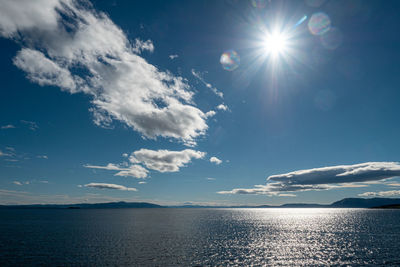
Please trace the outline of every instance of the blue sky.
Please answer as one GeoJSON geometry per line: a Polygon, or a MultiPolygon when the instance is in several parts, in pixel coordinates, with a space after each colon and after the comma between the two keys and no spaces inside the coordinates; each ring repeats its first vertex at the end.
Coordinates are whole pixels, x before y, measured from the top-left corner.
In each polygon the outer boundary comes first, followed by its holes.
{"type": "Polygon", "coordinates": [[[400,57],[398,27],[400,23],[399,4],[395,1],[232,1],[72,1],[68,0],[14,1],[1,0],[0,5],[1,88],[0,96],[0,202],[4,204],[98,202],[122,200],[129,201],[146,201],[164,204],[197,203],[220,204],[278,204],[290,202],[308,202],[329,203],[345,197],[395,197],[400,195],[399,133],[398,114],[400,57]],[[230,65],[220,64],[223,52],[238,54],[241,63],[230,65]]]}

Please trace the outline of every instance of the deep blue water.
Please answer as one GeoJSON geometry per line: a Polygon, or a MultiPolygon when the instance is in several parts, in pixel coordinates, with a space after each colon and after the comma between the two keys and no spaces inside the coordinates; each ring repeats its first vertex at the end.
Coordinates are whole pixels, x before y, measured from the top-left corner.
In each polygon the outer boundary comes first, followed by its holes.
{"type": "Polygon", "coordinates": [[[275,266],[312,266],[343,265],[400,266],[400,210],[334,209],[103,209],[83,210],[0,210],[0,266],[168,266],[262,265],[275,266]]]}

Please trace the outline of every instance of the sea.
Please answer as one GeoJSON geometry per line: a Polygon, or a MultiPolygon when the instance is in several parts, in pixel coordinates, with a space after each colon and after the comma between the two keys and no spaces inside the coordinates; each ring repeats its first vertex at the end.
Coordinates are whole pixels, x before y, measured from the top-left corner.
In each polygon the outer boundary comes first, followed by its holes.
{"type": "Polygon", "coordinates": [[[236,209],[170,208],[151,209],[8,209],[0,210],[0,266],[400,266],[400,210],[350,209],[307,209],[262,208],[236,209]]]}

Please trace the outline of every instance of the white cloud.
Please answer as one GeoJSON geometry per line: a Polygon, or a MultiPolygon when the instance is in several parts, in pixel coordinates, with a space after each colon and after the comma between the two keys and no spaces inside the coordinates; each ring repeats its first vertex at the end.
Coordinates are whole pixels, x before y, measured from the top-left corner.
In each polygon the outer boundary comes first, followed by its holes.
{"type": "Polygon", "coordinates": [[[110,189],[126,191],[137,191],[137,189],[136,188],[132,188],[126,187],[122,185],[113,184],[101,183],[91,183],[84,185],[86,187],[102,189],[110,189]]]}
{"type": "Polygon", "coordinates": [[[172,138],[181,141],[187,145],[195,145],[197,137],[204,135],[208,127],[206,123],[206,115],[194,105],[192,98],[193,94],[184,78],[175,76],[169,72],[160,71],[139,55],[143,50],[154,51],[154,46],[150,40],[144,42],[138,39],[131,43],[121,29],[113,23],[105,13],[95,11],[89,2],[63,0],[10,1],[0,0],[0,35],[15,40],[23,47],[14,58],[14,64],[25,72],[30,80],[39,84],[56,86],[69,93],[82,93],[90,95],[92,106],[91,110],[96,124],[109,127],[114,120],[122,122],[137,131],[144,137],[154,139],[158,137],[172,138]]]}
{"type": "Polygon", "coordinates": [[[138,178],[146,178],[148,175],[148,170],[139,165],[132,165],[127,168],[123,169],[121,169],[117,174],[116,172],[115,176],[121,176],[125,177],[130,176],[138,178]]]}
{"type": "Polygon", "coordinates": [[[211,84],[206,82],[202,76],[202,74],[201,73],[196,71],[193,68],[191,71],[193,76],[195,77],[208,88],[215,94],[220,97],[223,98],[223,93],[216,88],[211,85],[211,84]]]}
{"type": "Polygon", "coordinates": [[[142,181],[140,181],[139,184],[146,184],[148,182],[142,181]]]}
{"type": "Polygon", "coordinates": [[[219,111],[220,110],[227,111],[228,110],[228,106],[225,105],[225,104],[221,104],[216,107],[219,111]]]}
{"type": "Polygon", "coordinates": [[[212,117],[216,115],[216,112],[212,110],[209,111],[205,114],[207,118],[208,117],[212,117]]]}
{"type": "Polygon", "coordinates": [[[358,194],[358,196],[365,197],[387,197],[400,196],[400,190],[391,190],[393,191],[389,191],[371,192],[367,192],[360,194],[358,194]]]}
{"type": "Polygon", "coordinates": [[[69,70],[63,68],[56,63],[49,59],[41,52],[28,48],[24,48],[18,52],[16,56],[13,61],[15,65],[27,73],[28,79],[32,81],[37,83],[42,86],[47,85],[57,86],[64,90],[69,90],[72,94],[78,91],[76,82],[69,70]]]}
{"type": "Polygon", "coordinates": [[[146,178],[148,175],[148,170],[139,165],[135,164],[132,165],[126,168],[125,167],[121,167],[115,164],[110,163],[105,166],[88,165],[84,165],[84,167],[94,169],[102,169],[106,170],[119,171],[113,175],[118,176],[122,176],[126,177],[129,176],[137,178],[146,178]]]}
{"type": "Polygon", "coordinates": [[[48,159],[48,156],[46,155],[38,155],[37,158],[44,159],[48,159]]]}
{"type": "Polygon", "coordinates": [[[177,54],[172,54],[174,55],[169,55],[169,57],[171,60],[175,59],[179,57],[177,54]]]}
{"type": "Polygon", "coordinates": [[[190,149],[186,149],[181,151],[159,150],[140,149],[140,150],[133,152],[129,158],[130,163],[126,162],[118,165],[116,164],[110,163],[105,166],[91,165],[84,165],[84,167],[94,169],[101,169],[113,171],[118,171],[114,176],[130,176],[138,178],[144,178],[148,177],[149,169],[161,172],[175,172],[179,171],[181,167],[185,167],[193,159],[199,159],[204,157],[206,153],[190,149]]]}
{"type": "Polygon", "coordinates": [[[133,47],[133,51],[137,53],[141,53],[141,52],[146,50],[150,52],[153,52],[154,50],[154,46],[151,40],[143,41],[139,39],[135,39],[135,43],[133,47]]]}
{"type": "Polygon", "coordinates": [[[17,181],[13,181],[13,184],[20,186],[24,185],[20,182],[18,181],[17,181]]]}
{"type": "Polygon", "coordinates": [[[211,177],[207,177],[206,180],[213,181],[217,179],[211,177]]]}
{"type": "Polygon", "coordinates": [[[3,129],[10,129],[17,128],[13,125],[9,124],[7,125],[1,126],[0,128],[3,129]]]}
{"type": "Polygon", "coordinates": [[[9,38],[18,37],[19,31],[24,31],[38,29],[48,30],[57,27],[58,15],[55,11],[56,8],[61,8],[61,4],[60,1],[45,0],[25,1],[16,1],[0,0],[0,35],[9,38]]]}
{"type": "Polygon", "coordinates": [[[365,163],[350,165],[343,165],[310,169],[296,171],[283,174],[272,175],[267,178],[268,183],[265,185],[255,185],[254,188],[239,188],[228,191],[220,191],[219,194],[259,194],[276,195],[280,192],[309,191],[310,190],[323,190],[343,188],[366,187],[368,182],[375,181],[379,181],[400,176],[400,164],[397,162],[369,162],[365,163]]]}
{"type": "Polygon", "coordinates": [[[295,171],[289,173],[269,176],[267,180],[293,184],[322,184],[339,183],[362,182],[381,180],[386,178],[395,177],[400,175],[400,164],[396,162],[369,162],[365,163],[350,165],[343,165],[311,169],[295,171]]]}
{"type": "Polygon", "coordinates": [[[147,168],[161,172],[177,172],[181,167],[185,167],[186,164],[191,162],[192,159],[199,159],[205,156],[204,152],[197,151],[190,149],[186,149],[181,151],[159,150],[140,149],[140,150],[133,152],[130,158],[131,163],[139,163],[144,164],[147,168]]]}
{"type": "Polygon", "coordinates": [[[212,163],[216,163],[214,164],[218,165],[222,163],[222,160],[218,159],[218,158],[213,156],[213,157],[210,158],[210,162],[212,163]]]}

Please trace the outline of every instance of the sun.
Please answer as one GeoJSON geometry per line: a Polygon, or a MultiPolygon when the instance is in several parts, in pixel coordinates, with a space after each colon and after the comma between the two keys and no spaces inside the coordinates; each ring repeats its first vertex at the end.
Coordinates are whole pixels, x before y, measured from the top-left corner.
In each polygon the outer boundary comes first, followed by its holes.
{"type": "Polygon", "coordinates": [[[266,53],[272,56],[278,56],[284,53],[287,49],[287,37],[284,33],[280,32],[274,32],[266,35],[263,41],[263,46],[266,53]]]}

